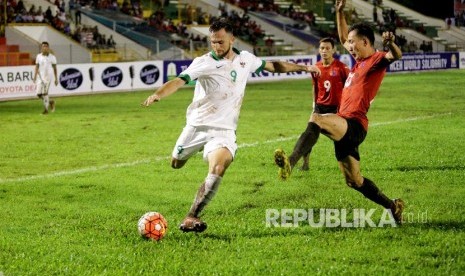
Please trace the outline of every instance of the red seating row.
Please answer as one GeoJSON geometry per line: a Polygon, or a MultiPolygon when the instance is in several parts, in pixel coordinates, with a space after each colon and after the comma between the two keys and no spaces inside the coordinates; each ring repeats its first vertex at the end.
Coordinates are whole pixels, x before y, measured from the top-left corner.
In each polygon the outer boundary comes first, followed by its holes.
{"type": "Polygon", "coordinates": [[[12,52],[8,53],[0,53],[0,66],[11,66],[28,65],[32,65],[33,63],[30,57],[30,53],[18,52],[12,52]]]}
{"type": "Polygon", "coordinates": [[[0,66],[10,66],[29,65],[33,65],[34,63],[30,56],[30,54],[26,52],[20,52],[19,47],[20,46],[15,44],[13,45],[8,45],[5,37],[0,37],[0,66]]]}
{"type": "Polygon", "coordinates": [[[7,52],[19,52],[19,45],[12,45],[0,44],[0,53],[7,52]]]}

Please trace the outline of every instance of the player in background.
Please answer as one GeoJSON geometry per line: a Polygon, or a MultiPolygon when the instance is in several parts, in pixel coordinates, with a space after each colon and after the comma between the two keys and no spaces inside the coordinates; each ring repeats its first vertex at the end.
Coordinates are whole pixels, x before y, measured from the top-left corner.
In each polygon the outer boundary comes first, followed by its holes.
{"type": "Polygon", "coordinates": [[[197,193],[190,209],[180,226],[181,230],[185,232],[202,232],[207,228],[207,224],[200,219],[201,212],[215,195],[226,171],[234,159],[237,147],[236,140],[236,130],[241,106],[247,81],[251,72],[259,73],[264,70],[271,72],[296,72],[301,71],[319,74],[319,69],[312,65],[308,66],[279,61],[265,61],[246,51],[240,51],[233,47],[235,39],[232,25],[226,19],[220,19],[210,24],[210,40],[212,51],[200,57],[194,59],[190,66],[174,79],[165,83],[143,102],[142,106],[148,106],[174,93],[185,84],[192,80],[196,80],[193,100],[187,109],[187,122],[174,147],[172,154],[171,166],[175,169],[182,168],[191,156],[202,150],[204,159],[208,164],[208,173],[197,193]]]}
{"type": "MultiPolygon", "coordinates": [[[[395,36],[390,32],[383,32],[382,37],[384,46],[388,48],[388,52],[377,52],[374,47],[374,33],[369,25],[362,23],[357,23],[348,28],[343,11],[345,4],[345,0],[336,0],[336,14],[338,34],[341,42],[357,62],[351,70],[347,79],[342,93],[340,105],[337,114],[322,114],[314,113],[310,122],[312,126],[303,143],[305,148],[303,152],[308,151],[316,142],[320,132],[332,139],[334,142],[336,158],[340,169],[344,176],[346,184],[350,187],[361,193],[367,198],[391,211],[396,223],[401,224],[404,204],[400,198],[392,200],[379,190],[375,183],[361,174],[360,167],[360,157],[358,147],[365,139],[368,128],[368,120],[366,115],[372,101],[376,95],[383,79],[389,64],[402,57],[402,52],[395,43],[395,36]]],[[[275,163],[285,172],[283,176],[290,176],[291,168],[289,160],[283,151],[277,151],[275,155],[275,163]]]]}
{"type": "Polygon", "coordinates": [[[36,92],[38,97],[42,99],[44,107],[42,114],[47,115],[49,111],[54,112],[55,110],[55,101],[50,99],[48,94],[51,81],[52,74],[53,74],[55,81],[54,80],[55,85],[58,85],[57,71],[56,67],[57,61],[56,57],[50,52],[49,43],[45,41],[41,43],[41,52],[36,56],[35,69],[33,80],[34,83],[36,83],[36,92]]]}
{"type": "MultiPolygon", "coordinates": [[[[321,70],[321,75],[319,76],[312,74],[313,90],[313,113],[325,114],[328,113],[337,113],[337,109],[339,105],[343,87],[349,72],[349,68],[343,63],[337,59],[334,58],[335,48],[335,44],[332,38],[327,37],[320,40],[319,45],[319,53],[322,59],[315,64],[321,70]]],[[[303,156],[303,164],[301,168],[303,170],[309,170],[309,156],[311,152],[311,147],[309,152],[302,152],[306,134],[311,130],[311,116],[307,128],[301,135],[294,148],[293,152],[289,158],[291,168],[293,168],[298,161],[295,157],[299,156],[303,156]]],[[[283,172],[281,169],[280,177],[283,172]]]]}

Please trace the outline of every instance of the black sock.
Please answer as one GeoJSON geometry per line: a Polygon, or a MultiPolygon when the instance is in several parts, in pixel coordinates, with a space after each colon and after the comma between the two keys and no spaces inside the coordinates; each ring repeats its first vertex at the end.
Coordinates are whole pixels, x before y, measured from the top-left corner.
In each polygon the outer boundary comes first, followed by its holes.
{"type": "Polygon", "coordinates": [[[354,187],[354,189],[358,191],[364,195],[367,198],[378,204],[382,205],[384,208],[388,209],[392,209],[394,205],[393,201],[390,199],[380,191],[378,187],[370,180],[368,178],[364,178],[363,185],[360,187],[354,187]]]}
{"type": "Polygon", "coordinates": [[[321,128],[315,123],[309,122],[305,131],[301,135],[296,143],[293,151],[289,158],[290,164],[293,168],[295,165],[303,155],[309,154],[311,152],[312,148],[316,143],[321,132],[321,128]]]}

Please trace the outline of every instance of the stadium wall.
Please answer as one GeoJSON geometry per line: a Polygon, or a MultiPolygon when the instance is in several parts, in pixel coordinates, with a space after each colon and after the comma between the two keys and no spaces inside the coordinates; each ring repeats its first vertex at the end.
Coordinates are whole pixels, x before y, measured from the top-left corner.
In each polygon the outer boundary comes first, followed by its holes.
{"type": "MultiPolygon", "coordinates": [[[[51,85],[49,94],[53,96],[61,96],[82,95],[96,93],[106,93],[148,90],[154,90],[168,80],[179,75],[193,60],[166,60],[164,61],[126,62],[118,63],[70,64],[57,64],[59,82],[58,86],[51,85]]],[[[452,53],[410,54],[404,54],[403,59],[394,63],[388,68],[388,72],[399,72],[456,69],[465,69],[465,52],[454,52],[452,53]]],[[[17,66],[15,67],[0,67],[0,101],[24,99],[31,99],[36,97],[35,86],[33,82],[34,66],[17,66]]],[[[251,73],[249,82],[276,81],[287,79],[301,79],[308,78],[309,74],[301,73],[270,73],[265,71],[258,74],[251,73]]],[[[317,56],[313,55],[297,56],[263,57],[264,60],[281,60],[309,65],[317,63],[317,56]]],[[[338,57],[350,67],[354,63],[348,55],[342,55],[338,57]]]]}

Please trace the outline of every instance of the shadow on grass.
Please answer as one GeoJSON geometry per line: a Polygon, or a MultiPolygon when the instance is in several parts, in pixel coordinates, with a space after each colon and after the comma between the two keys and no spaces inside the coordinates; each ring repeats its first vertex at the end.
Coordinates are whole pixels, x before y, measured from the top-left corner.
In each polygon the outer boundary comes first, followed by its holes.
{"type": "Polygon", "coordinates": [[[239,239],[253,239],[272,238],[270,239],[281,238],[283,237],[288,238],[298,236],[300,237],[305,236],[316,236],[320,235],[323,231],[345,232],[352,231],[360,231],[364,229],[358,228],[346,228],[338,227],[334,228],[318,227],[312,227],[308,225],[303,226],[287,228],[275,227],[263,227],[268,230],[250,231],[238,232],[226,234],[215,232],[212,228],[211,232],[199,234],[196,234],[203,239],[209,239],[222,241],[229,242],[235,241],[239,239]]]}
{"type": "Polygon", "coordinates": [[[220,241],[231,242],[241,238],[253,239],[254,238],[272,238],[281,237],[304,236],[313,236],[318,235],[324,232],[334,233],[353,232],[369,232],[377,230],[384,230],[394,229],[400,232],[406,231],[409,229],[425,230],[456,231],[461,232],[465,231],[465,221],[440,221],[442,222],[406,223],[400,226],[394,227],[387,225],[384,227],[368,227],[370,226],[362,227],[313,227],[307,224],[300,225],[296,227],[285,228],[281,227],[266,227],[267,230],[238,232],[226,234],[215,232],[212,228],[211,232],[206,232],[198,235],[205,239],[219,240],[220,241]]]}
{"type": "Polygon", "coordinates": [[[390,229],[394,229],[398,234],[407,231],[408,229],[423,230],[435,230],[444,232],[446,231],[461,232],[465,231],[465,222],[432,222],[430,223],[416,223],[406,224],[399,227],[392,227],[388,226],[380,228],[376,227],[327,227],[315,228],[310,226],[300,227],[299,231],[278,231],[274,230],[266,231],[248,232],[244,233],[228,234],[216,233],[213,231],[206,233],[198,234],[198,237],[203,240],[208,239],[226,242],[229,243],[236,241],[239,239],[255,239],[284,237],[289,238],[296,236],[318,236],[324,233],[373,233],[373,231],[378,231],[375,233],[380,233],[385,232],[386,234],[393,233],[390,229]]]}

